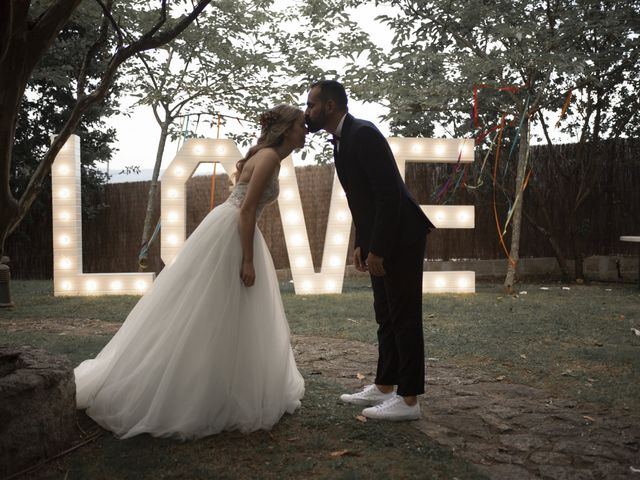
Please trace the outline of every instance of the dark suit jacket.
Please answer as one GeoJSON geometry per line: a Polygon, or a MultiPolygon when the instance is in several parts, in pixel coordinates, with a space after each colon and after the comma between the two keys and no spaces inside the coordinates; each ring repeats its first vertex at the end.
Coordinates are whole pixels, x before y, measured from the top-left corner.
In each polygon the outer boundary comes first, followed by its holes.
{"type": "Polygon", "coordinates": [[[388,143],[379,130],[370,122],[354,118],[351,114],[347,114],[342,127],[339,150],[335,158],[336,171],[347,198],[356,229],[356,247],[360,246],[363,259],[371,252],[388,260],[392,260],[394,252],[406,245],[414,243],[419,236],[425,236],[433,226],[406,188],[388,143]]]}

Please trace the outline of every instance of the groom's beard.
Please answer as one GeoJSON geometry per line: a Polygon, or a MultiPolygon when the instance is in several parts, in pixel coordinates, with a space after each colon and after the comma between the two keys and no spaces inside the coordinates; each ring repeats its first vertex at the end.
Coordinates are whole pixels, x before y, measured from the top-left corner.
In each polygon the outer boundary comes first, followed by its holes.
{"type": "Polygon", "coordinates": [[[323,114],[318,120],[314,121],[309,117],[305,117],[305,122],[310,133],[315,133],[319,131],[324,128],[324,124],[326,123],[326,118],[323,114]]]}
{"type": "Polygon", "coordinates": [[[311,133],[315,133],[319,131],[322,127],[317,124],[309,119],[306,119],[306,124],[309,132],[311,133]]]}

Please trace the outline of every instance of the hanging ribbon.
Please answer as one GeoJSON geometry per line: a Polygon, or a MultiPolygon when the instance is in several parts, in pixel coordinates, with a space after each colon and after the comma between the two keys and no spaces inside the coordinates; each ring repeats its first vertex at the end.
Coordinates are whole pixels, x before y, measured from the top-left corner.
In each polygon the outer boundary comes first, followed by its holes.
{"type": "MultiPolygon", "coordinates": [[[[454,170],[452,171],[444,185],[433,195],[438,203],[441,198],[448,190],[453,180],[453,177],[459,172],[461,165],[461,157],[463,148],[460,148],[458,158],[454,170]]],[[[463,142],[463,147],[466,140],[466,138],[463,142]]]]}
{"type": "Polygon", "coordinates": [[[482,164],[481,169],[478,175],[479,180],[476,185],[466,185],[466,188],[474,190],[478,188],[484,184],[482,179],[484,170],[487,162],[490,155],[493,150],[493,146],[499,134],[500,133],[496,133],[493,138],[486,153],[482,164]]]}
{"type": "Polygon", "coordinates": [[[528,118],[528,112],[530,97],[528,94],[523,111],[521,115],[520,121],[515,133],[514,138],[512,141],[512,144],[509,155],[509,158],[511,158],[516,146],[519,142],[521,129],[524,123],[525,118],[528,118]]]}
{"type": "MultiPolygon", "coordinates": [[[[210,211],[214,208],[215,198],[215,181],[217,162],[214,162],[213,167],[213,173],[211,179],[210,207],[210,211]]],[[[220,135],[221,119],[221,115],[219,112],[217,115],[217,133],[216,138],[219,139],[220,135]]]]}
{"type": "Polygon", "coordinates": [[[566,117],[566,113],[568,109],[570,102],[572,98],[572,89],[570,89],[567,94],[560,116],[555,126],[557,128],[559,127],[562,120],[566,117]]]}
{"type": "Polygon", "coordinates": [[[494,216],[499,237],[500,243],[507,257],[514,268],[515,268],[517,262],[516,262],[511,258],[510,253],[505,244],[504,238],[500,224],[497,208],[496,193],[496,180],[499,161],[502,138],[502,134],[505,126],[504,119],[504,113],[501,118],[496,151],[493,173],[493,204],[494,216]]]}
{"type": "MultiPolygon", "coordinates": [[[[503,235],[506,234],[506,230],[511,219],[514,209],[521,199],[521,198],[528,183],[528,181],[532,171],[530,168],[529,171],[522,183],[519,189],[514,202],[512,206],[510,206],[506,221],[504,227],[503,231],[503,235]]],[[[529,153],[529,147],[526,152],[525,165],[526,170],[526,165],[528,161],[529,153]]]]}
{"type": "Polygon", "coordinates": [[[213,171],[211,183],[210,204],[210,210],[214,208],[215,196],[215,181],[217,162],[214,162],[213,167],[213,171]]]}
{"type": "Polygon", "coordinates": [[[515,93],[519,92],[525,86],[516,86],[496,87],[486,84],[474,84],[474,99],[473,112],[474,128],[477,128],[479,126],[478,113],[478,89],[492,89],[498,91],[506,91],[510,92],[515,93]]]}

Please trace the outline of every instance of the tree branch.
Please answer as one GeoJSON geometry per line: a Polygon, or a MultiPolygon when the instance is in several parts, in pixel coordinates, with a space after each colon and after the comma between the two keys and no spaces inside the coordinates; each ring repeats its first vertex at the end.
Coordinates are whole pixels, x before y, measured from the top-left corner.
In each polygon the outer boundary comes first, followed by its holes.
{"type": "MultiPolygon", "coordinates": [[[[98,85],[92,93],[78,100],[67,121],[36,169],[19,201],[20,216],[15,220],[10,228],[10,232],[16,227],[22,215],[28,210],[35,199],[49,171],[54,160],[65,142],[77,127],[83,114],[93,105],[103,99],[113,83],[117,69],[125,61],[140,52],[160,46],[172,40],[186,29],[212,0],[200,0],[191,12],[182,18],[174,27],[155,36],[166,18],[166,0],[162,0],[162,7],[161,20],[148,32],[139,39],[128,46],[117,50],[112,57],[104,72],[98,85]]],[[[68,3],[75,4],[81,0],[67,0],[68,3]]]]}
{"type": "MultiPolygon", "coordinates": [[[[29,48],[27,49],[29,62],[25,66],[30,72],[43,54],[50,46],[56,38],[58,34],[82,0],[59,0],[52,3],[38,19],[29,32],[28,37],[29,48]]],[[[28,5],[29,2],[23,2],[28,5]]],[[[15,0],[8,0],[12,2],[15,0]]]]}
{"type": "Polygon", "coordinates": [[[108,0],[108,6],[103,3],[102,0],[95,0],[100,6],[103,11],[104,18],[106,18],[112,26],[118,37],[117,44],[117,48],[120,48],[124,43],[124,35],[120,26],[113,17],[111,13],[112,5],[112,0],[108,0]]]}
{"type": "Polygon", "coordinates": [[[104,6],[100,0],[96,0],[104,7],[103,10],[104,13],[99,35],[95,42],[93,44],[87,51],[85,56],[78,76],[76,92],[76,97],[81,98],[84,94],[87,72],[92,61],[101,47],[106,44],[109,24],[109,17],[111,16],[107,9],[111,10],[112,6],[113,0],[107,0],[107,6],[104,6]]]}

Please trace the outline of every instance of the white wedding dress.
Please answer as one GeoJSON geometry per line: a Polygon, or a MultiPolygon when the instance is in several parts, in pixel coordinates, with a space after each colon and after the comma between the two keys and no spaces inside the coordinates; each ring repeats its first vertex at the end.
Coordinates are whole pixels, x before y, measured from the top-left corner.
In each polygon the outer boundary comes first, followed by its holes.
{"type": "MultiPolygon", "coordinates": [[[[256,277],[254,286],[246,288],[240,278],[242,252],[238,224],[239,209],[248,185],[239,183],[227,201],[210,212],[188,239],[173,264],[164,268],[152,287],[134,307],[120,329],[95,359],[83,361],[75,370],[77,405],[99,424],[124,439],[144,432],[161,437],[197,438],[228,430],[251,431],[271,428],[285,412],[294,413],[304,393],[304,380],[297,369],[290,344],[289,329],[282,303],[273,262],[263,237],[257,227],[254,239],[254,262],[256,277]]],[[[279,194],[277,173],[269,182],[259,203],[258,213],[279,194]]]]}

